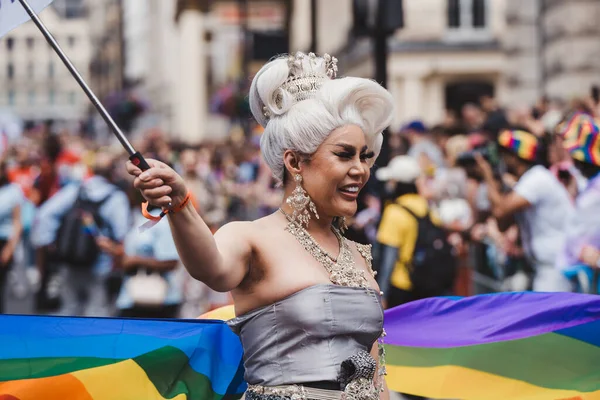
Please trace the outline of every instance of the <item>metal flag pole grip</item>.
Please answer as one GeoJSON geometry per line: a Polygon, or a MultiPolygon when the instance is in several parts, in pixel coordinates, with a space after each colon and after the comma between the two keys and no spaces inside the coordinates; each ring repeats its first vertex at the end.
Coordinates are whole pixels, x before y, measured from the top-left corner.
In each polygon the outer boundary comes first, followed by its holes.
{"type": "Polygon", "coordinates": [[[146,161],[140,153],[136,151],[96,96],[89,87],[83,78],[63,51],[58,43],[26,0],[18,0],[38,28],[42,33],[50,45],[58,55],[99,113],[115,135],[119,141],[129,154],[131,162],[142,170],[146,170],[150,168],[146,161]]]}

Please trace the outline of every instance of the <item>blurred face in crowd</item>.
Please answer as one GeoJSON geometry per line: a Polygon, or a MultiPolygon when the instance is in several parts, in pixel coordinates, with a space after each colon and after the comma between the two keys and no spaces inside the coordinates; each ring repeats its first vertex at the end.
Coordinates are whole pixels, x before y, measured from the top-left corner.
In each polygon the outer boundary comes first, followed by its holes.
{"type": "Polygon", "coordinates": [[[28,148],[24,145],[20,145],[16,147],[15,151],[15,155],[16,161],[20,166],[24,166],[28,164],[30,164],[30,156],[28,148]]]}
{"type": "Polygon", "coordinates": [[[569,153],[564,147],[563,143],[563,139],[558,135],[553,135],[552,140],[548,149],[548,160],[551,165],[564,161],[566,161],[570,159],[569,153]]]}
{"type": "Polygon", "coordinates": [[[484,120],[483,114],[480,108],[473,104],[466,104],[462,110],[462,116],[465,123],[469,126],[473,127],[478,126],[483,123],[483,118],[484,120]]]}
{"type": "Polygon", "coordinates": [[[198,163],[205,165],[210,165],[212,161],[212,155],[211,151],[207,148],[204,148],[198,151],[198,163]]]}
{"type": "Polygon", "coordinates": [[[520,177],[522,168],[524,162],[515,155],[509,152],[504,151],[500,154],[502,155],[502,159],[506,168],[506,171],[510,174],[515,176],[520,177]]]}
{"type": "Polygon", "coordinates": [[[109,180],[113,178],[114,165],[115,159],[114,155],[107,151],[98,151],[95,156],[94,167],[94,171],[95,175],[101,176],[109,180]]]}
{"type": "Polygon", "coordinates": [[[527,126],[531,119],[531,112],[530,108],[525,106],[519,107],[514,107],[509,110],[508,115],[508,120],[511,125],[520,126],[527,126]]]}
{"type": "Polygon", "coordinates": [[[476,181],[479,182],[483,181],[483,176],[480,169],[479,168],[476,164],[470,164],[464,167],[464,169],[467,176],[467,177],[476,181]]]}
{"type": "Polygon", "coordinates": [[[497,107],[495,99],[491,96],[485,95],[480,98],[480,101],[481,107],[485,112],[489,112],[494,111],[497,107]]]}
{"type": "MultiPolygon", "coordinates": [[[[303,180],[303,186],[317,207],[318,213],[330,217],[344,216],[349,217],[354,215],[357,210],[357,200],[359,193],[370,177],[370,170],[369,163],[374,156],[372,150],[368,149],[364,133],[360,127],[353,125],[348,125],[334,130],[309,159],[300,159],[299,167],[303,180]]],[[[293,177],[286,183],[295,187],[293,177]]],[[[291,160],[291,155],[287,153],[286,163],[291,160]]]]}
{"type": "Polygon", "coordinates": [[[197,165],[197,155],[195,151],[189,149],[185,150],[181,153],[180,160],[185,174],[191,174],[195,173],[197,165]]]}

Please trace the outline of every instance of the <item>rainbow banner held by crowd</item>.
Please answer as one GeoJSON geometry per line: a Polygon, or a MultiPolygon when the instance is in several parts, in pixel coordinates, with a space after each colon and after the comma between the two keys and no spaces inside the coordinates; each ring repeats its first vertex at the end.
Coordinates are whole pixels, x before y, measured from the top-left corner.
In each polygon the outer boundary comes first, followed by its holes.
{"type": "Polygon", "coordinates": [[[108,400],[133,399],[162,400],[166,399],[189,400],[215,400],[240,398],[246,387],[243,378],[242,348],[237,336],[222,321],[156,320],[30,316],[18,316],[2,315],[0,322],[0,399],[5,400],[108,400]]]}

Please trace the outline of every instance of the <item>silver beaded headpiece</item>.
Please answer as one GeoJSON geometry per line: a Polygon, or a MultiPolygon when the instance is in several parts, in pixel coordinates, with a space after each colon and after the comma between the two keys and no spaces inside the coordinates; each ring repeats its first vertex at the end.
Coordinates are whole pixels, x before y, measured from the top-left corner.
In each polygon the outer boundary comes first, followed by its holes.
{"type": "MultiPolygon", "coordinates": [[[[274,96],[275,106],[282,107],[283,96],[282,91],[285,91],[292,95],[296,102],[308,99],[313,97],[327,80],[335,79],[338,71],[337,59],[328,54],[322,56],[323,61],[319,60],[315,54],[311,52],[307,55],[298,51],[295,55],[290,55],[287,60],[290,71],[288,79],[275,91],[274,96]]],[[[263,109],[264,116],[268,119],[272,116],[270,112],[265,105],[263,109]]]]}

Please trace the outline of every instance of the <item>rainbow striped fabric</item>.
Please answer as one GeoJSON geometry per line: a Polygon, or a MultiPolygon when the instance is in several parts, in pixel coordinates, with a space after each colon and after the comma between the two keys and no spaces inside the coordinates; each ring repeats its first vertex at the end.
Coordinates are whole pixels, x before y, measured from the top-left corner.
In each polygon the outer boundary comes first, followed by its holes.
{"type": "Polygon", "coordinates": [[[520,158],[527,161],[535,161],[538,155],[539,147],[539,142],[536,136],[529,132],[522,130],[504,130],[499,134],[498,141],[499,145],[515,153],[520,158]]]}
{"type": "Polygon", "coordinates": [[[466,298],[434,298],[412,303],[387,311],[385,317],[387,334],[386,341],[388,371],[387,382],[391,390],[436,398],[492,400],[600,399],[600,296],[563,293],[504,293],[466,298]]]}
{"type": "MultiPolygon", "coordinates": [[[[563,293],[504,293],[464,298],[435,298],[418,301],[386,311],[385,317],[388,384],[391,390],[439,399],[516,400],[600,400],[600,296],[563,293]]],[[[93,400],[235,399],[240,397],[247,386],[243,381],[242,350],[239,340],[222,321],[170,321],[46,317],[0,316],[0,400],[48,399],[93,400]]],[[[234,316],[230,305],[210,313],[206,317],[228,319],[234,316]]]]}
{"type": "MultiPolygon", "coordinates": [[[[385,311],[387,383],[391,390],[439,399],[516,400],[600,400],[600,296],[565,293],[526,293],[504,293],[463,298],[432,298],[411,303],[385,311]]],[[[206,314],[206,318],[229,319],[235,317],[233,307],[227,306],[206,314]]]]}
{"type": "Polygon", "coordinates": [[[221,321],[172,321],[29,316],[5,316],[0,316],[0,400],[146,400],[183,399],[215,400],[240,398],[246,387],[243,381],[242,350],[239,338],[221,321]]]}
{"type": "Polygon", "coordinates": [[[568,119],[558,128],[558,133],[563,137],[563,145],[570,153],[573,158],[577,160],[595,165],[600,166],[600,123],[591,116],[584,113],[576,113],[568,119]]]}

